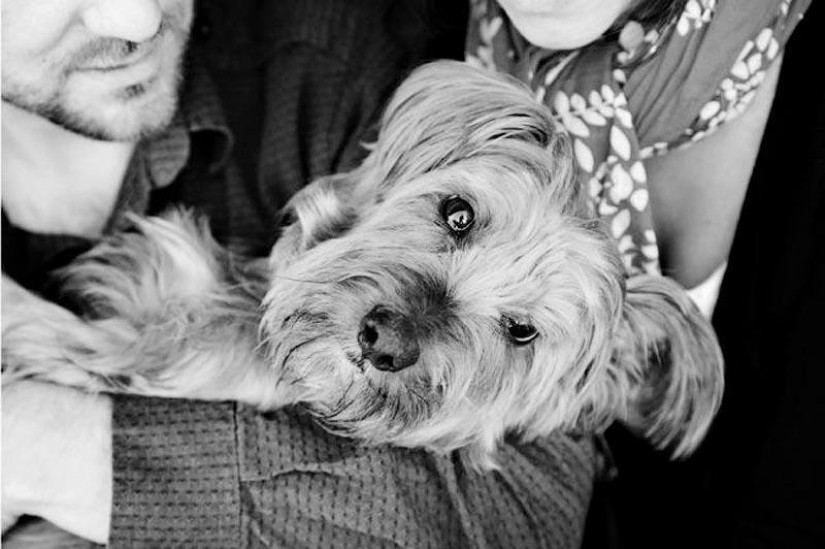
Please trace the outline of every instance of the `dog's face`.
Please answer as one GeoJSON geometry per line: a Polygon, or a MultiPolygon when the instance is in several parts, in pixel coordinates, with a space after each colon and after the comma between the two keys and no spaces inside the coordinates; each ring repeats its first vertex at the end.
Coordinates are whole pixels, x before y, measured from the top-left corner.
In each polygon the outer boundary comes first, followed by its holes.
{"type": "Polygon", "coordinates": [[[330,429],[371,442],[424,447],[440,451],[469,447],[476,463],[489,466],[494,447],[507,430],[535,438],[558,428],[602,421],[616,408],[603,390],[618,357],[615,339],[625,314],[625,273],[614,246],[599,223],[587,219],[586,210],[568,175],[570,156],[549,115],[522,90],[505,81],[456,64],[440,64],[420,70],[402,86],[385,115],[380,137],[366,163],[354,172],[317,182],[296,198],[292,208],[300,220],[288,227],[272,253],[273,274],[262,327],[272,365],[283,382],[294,385],[297,395],[330,429]]]}
{"type": "Polygon", "coordinates": [[[575,409],[590,376],[589,367],[605,349],[620,310],[623,271],[598,228],[561,213],[547,188],[506,158],[479,158],[421,175],[387,192],[380,203],[369,204],[344,235],[319,243],[275,276],[266,311],[267,334],[275,363],[286,380],[298,383],[308,392],[301,397],[329,424],[365,439],[413,446],[426,445],[450,450],[491,435],[490,448],[506,427],[530,429],[539,421],[546,432],[576,418],[559,412],[575,409]]]}

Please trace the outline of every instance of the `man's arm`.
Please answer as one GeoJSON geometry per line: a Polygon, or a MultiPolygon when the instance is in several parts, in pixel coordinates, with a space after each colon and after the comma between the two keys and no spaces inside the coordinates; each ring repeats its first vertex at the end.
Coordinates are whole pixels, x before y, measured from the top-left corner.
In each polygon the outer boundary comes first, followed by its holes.
{"type": "Polygon", "coordinates": [[[108,541],[112,495],[111,404],[109,397],[88,394],[55,385],[24,381],[2,388],[2,505],[4,533],[22,514],[40,516],[69,532],[102,544],[108,541]]]}
{"type": "Polygon", "coordinates": [[[2,389],[2,505],[4,534],[23,515],[39,516],[70,533],[103,545],[153,546],[163,543],[218,547],[236,546],[241,538],[238,464],[235,404],[119,396],[114,411],[110,397],[84,393],[74,389],[38,382],[20,381],[2,389]],[[121,450],[112,456],[113,445],[121,450]],[[113,497],[119,504],[113,509],[113,497]]]}

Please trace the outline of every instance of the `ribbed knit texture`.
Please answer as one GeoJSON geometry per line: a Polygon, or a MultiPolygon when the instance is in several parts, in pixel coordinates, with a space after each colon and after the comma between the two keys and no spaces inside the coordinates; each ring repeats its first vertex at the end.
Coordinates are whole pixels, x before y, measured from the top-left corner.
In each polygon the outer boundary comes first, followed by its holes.
{"type": "Polygon", "coordinates": [[[332,437],[295,409],[263,414],[230,404],[175,402],[172,417],[166,399],[120,398],[116,407],[115,512],[110,544],[125,547],[421,547],[528,547],[573,548],[579,545],[591,489],[594,458],[591,444],[561,434],[531,445],[505,444],[500,454],[501,471],[481,473],[466,468],[458,456],[435,456],[426,452],[387,447],[365,448],[356,442],[332,437]]]}
{"type": "Polygon", "coordinates": [[[121,540],[123,546],[140,546],[144,541],[151,546],[185,546],[197,540],[197,546],[236,547],[239,522],[239,483],[235,447],[234,409],[231,405],[209,405],[204,403],[183,401],[176,403],[174,415],[168,415],[164,406],[149,399],[123,397],[119,400],[114,413],[114,515],[111,534],[112,541],[121,540]]]}

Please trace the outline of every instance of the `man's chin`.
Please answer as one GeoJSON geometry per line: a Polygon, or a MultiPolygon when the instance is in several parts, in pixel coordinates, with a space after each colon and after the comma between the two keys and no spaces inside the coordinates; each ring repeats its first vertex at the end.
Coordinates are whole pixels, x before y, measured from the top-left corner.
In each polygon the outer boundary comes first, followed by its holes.
{"type": "Polygon", "coordinates": [[[172,121],[177,107],[177,90],[172,90],[162,93],[152,90],[129,89],[121,92],[115,97],[108,97],[104,100],[53,110],[47,117],[54,123],[68,130],[93,139],[109,141],[135,141],[156,135],[164,131],[172,121]]]}

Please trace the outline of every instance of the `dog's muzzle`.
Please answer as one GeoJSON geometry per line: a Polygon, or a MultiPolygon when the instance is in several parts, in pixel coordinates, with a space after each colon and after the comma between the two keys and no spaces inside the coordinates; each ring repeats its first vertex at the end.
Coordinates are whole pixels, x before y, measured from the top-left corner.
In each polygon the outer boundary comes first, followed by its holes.
{"type": "Polygon", "coordinates": [[[364,359],[369,361],[376,369],[389,372],[397,372],[415,364],[421,354],[415,327],[408,317],[379,305],[373,308],[362,320],[358,336],[358,340],[364,359]]]}

